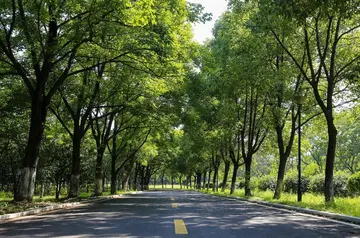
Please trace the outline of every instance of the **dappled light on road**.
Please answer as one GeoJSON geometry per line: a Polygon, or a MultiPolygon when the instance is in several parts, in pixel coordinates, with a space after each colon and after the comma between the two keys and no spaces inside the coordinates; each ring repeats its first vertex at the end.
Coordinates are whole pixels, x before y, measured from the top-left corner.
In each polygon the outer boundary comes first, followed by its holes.
{"type": "Polygon", "coordinates": [[[185,223],[177,222],[181,228],[177,228],[179,232],[187,231],[189,237],[298,237],[354,237],[360,234],[360,229],[354,226],[350,226],[320,218],[266,207],[245,202],[235,201],[192,192],[175,192],[163,191],[161,192],[146,192],[141,194],[128,196],[86,206],[44,214],[26,219],[0,224],[0,237],[7,237],[117,237],[175,237],[174,221],[181,220],[185,223]],[[178,207],[173,209],[170,197],[173,197],[178,207]]]}

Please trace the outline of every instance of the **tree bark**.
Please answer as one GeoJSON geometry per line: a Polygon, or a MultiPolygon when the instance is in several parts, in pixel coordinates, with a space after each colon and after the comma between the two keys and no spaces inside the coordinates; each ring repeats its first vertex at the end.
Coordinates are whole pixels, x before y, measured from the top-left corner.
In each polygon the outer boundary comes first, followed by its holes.
{"type": "Polygon", "coordinates": [[[136,164],[134,174],[133,186],[133,190],[135,190],[136,192],[137,188],[137,182],[138,184],[137,179],[140,167],[140,163],[136,162],[136,164]]]}
{"type": "Polygon", "coordinates": [[[115,166],[116,158],[115,160],[112,156],[111,161],[111,194],[114,195],[116,194],[116,185],[117,177],[116,179],[117,175],[115,166]]]}
{"type": "Polygon", "coordinates": [[[156,187],[156,174],[154,177],[154,185],[153,183],[155,189],[156,187]]]}
{"type": "Polygon", "coordinates": [[[29,133],[28,140],[25,150],[25,155],[22,162],[22,167],[18,183],[18,186],[14,195],[14,201],[26,201],[31,202],[33,198],[35,186],[36,175],[38,160],[39,150],[44,130],[46,118],[48,107],[48,102],[44,102],[44,88],[40,86],[36,88],[34,97],[32,100],[31,110],[30,127],[29,133]]]}
{"type": "Polygon", "coordinates": [[[245,196],[252,196],[250,184],[251,176],[251,170],[252,158],[250,157],[251,158],[247,158],[245,164],[245,196]]]}
{"type": "Polygon", "coordinates": [[[214,191],[212,192],[217,191],[216,184],[218,173],[218,167],[215,167],[214,169],[213,182],[213,186],[212,191],[214,191]]]}
{"type": "Polygon", "coordinates": [[[208,178],[207,185],[207,190],[208,192],[210,185],[209,187],[211,179],[212,170],[209,170],[208,178]]]}
{"type": "Polygon", "coordinates": [[[337,136],[337,131],[332,118],[330,123],[328,123],[328,144],[326,161],[325,176],[325,193],[324,191],[325,197],[325,201],[328,202],[333,202],[334,200],[333,176],[334,165],[336,148],[337,136]]]}
{"type": "Polygon", "coordinates": [[[44,183],[42,180],[40,187],[40,198],[43,198],[44,196],[44,183]]]}
{"type": "Polygon", "coordinates": [[[280,155],[280,161],[278,170],[277,181],[276,187],[274,195],[274,199],[280,199],[283,188],[283,182],[285,173],[285,169],[287,160],[287,157],[283,154],[284,155],[280,155]]]}
{"type": "Polygon", "coordinates": [[[101,196],[103,193],[103,177],[104,179],[103,170],[103,156],[105,151],[106,145],[102,145],[98,148],[97,153],[96,167],[95,176],[95,193],[94,191],[95,196],[101,196]]]}
{"type": "Polygon", "coordinates": [[[225,164],[224,175],[222,185],[221,191],[224,192],[226,188],[227,183],[228,175],[230,168],[230,162],[229,160],[225,160],[224,162],[225,164]]]}
{"type": "Polygon", "coordinates": [[[75,124],[73,139],[72,163],[72,168],[70,182],[70,189],[68,197],[70,198],[74,198],[79,197],[80,191],[80,154],[81,142],[81,138],[78,126],[75,124]]]}
{"type": "Polygon", "coordinates": [[[235,190],[236,186],[237,170],[238,172],[239,165],[235,164],[234,163],[233,170],[231,185],[230,194],[233,194],[235,190]]]}
{"type": "MultiPolygon", "coordinates": [[[[112,144],[111,161],[111,194],[114,195],[116,194],[116,189],[117,173],[116,165],[117,155],[117,137],[115,136],[113,136],[112,140],[112,144]]],[[[116,126],[116,121],[114,122],[115,126],[116,126]]]]}
{"type": "Polygon", "coordinates": [[[196,189],[201,189],[201,172],[197,172],[196,174],[197,176],[197,180],[196,178],[197,184],[196,189]]]}
{"type": "Polygon", "coordinates": [[[298,117],[294,114],[294,110],[292,109],[292,123],[291,127],[290,138],[286,147],[286,149],[283,137],[283,125],[278,125],[276,126],[277,138],[279,154],[279,166],[278,171],[277,182],[274,195],[274,199],[280,199],[283,188],[283,182],[285,174],[285,170],[287,161],[290,155],[294,140],[296,128],[295,125],[296,117],[298,117]]]}
{"type": "Polygon", "coordinates": [[[206,185],[206,181],[207,171],[204,171],[203,182],[202,190],[203,189],[205,189],[206,185]]]}

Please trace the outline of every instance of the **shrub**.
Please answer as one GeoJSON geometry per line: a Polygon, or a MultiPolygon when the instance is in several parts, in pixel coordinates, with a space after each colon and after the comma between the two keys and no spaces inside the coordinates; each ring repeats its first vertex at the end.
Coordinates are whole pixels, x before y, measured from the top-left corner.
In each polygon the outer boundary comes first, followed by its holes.
{"type": "MultiPolygon", "coordinates": [[[[334,195],[340,197],[345,197],[349,195],[347,183],[348,179],[348,174],[341,172],[339,172],[334,175],[333,181],[334,191],[334,195]]],[[[325,175],[323,174],[320,174],[313,176],[310,182],[310,191],[314,193],[321,194],[324,192],[325,180],[325,175]]]]}
{"type": "Polygon", "coordinates": [[[213,183],[208,183],[208,185],[207,183],[205,187],[211,189],[214,187],[213,183]]]}
{"type": "Polygon", "coordinates": [[[238,188],[241,189],[245,187],[245,180],[243,179],[241,179],[238,185],[238,188]]]}
{"type": "MultiPolygon", "coordinates": [[[[229,189],[230,188],[230,184],[228,183],[226,183],[225,186],[226,189],[229,189]]],[[[219,184],[219,188],[222,188],[223,184],[222,182],[220,183],[219,184]]]]}
{"type": "Polygon", "coordinates": [[[313,162],[305,166],[304,171],[303,169],[302,174],[306,177],[310,177],[315,175],[319,173],[320,169],[319,166],[315,163],[313,162]]]}
{"type": "Polygon", "coordinates": [[[339,172],[334,175],[333,184],[334,188],[334,192],[335,196],[344,197],[348,196],[349,195],[348,184],[349,175],[345,173],[341,172],[339,172]]]}
{"type": "Polygon", "coordinates": [[[350,176],[348,180],[348,184],[349,192],[354,196],[360,195],[360,172],[358,172],[350,176]]]}
{"type": "Polygon", "coordinates": [[[269,175],[261,177],[258,181],[258,188],[263,191],[269,190],[274,191],[275,191],[276,185],[276,179],[273,177],[269,175]]]}
{"type": "MultiPolygon", "coordinates": [[[[293,193],[297,193],[298,183],[298,177],[294,175],[289,175],[291,176],[287,176],[284,180],[284,192],[293,193]]],[[[310,181],[308,177],[302,176],[301,181],[301,190],[303,193],[308,192],[309,188],[310,181]]]]}
{"type": "MultiPolygon", "coordinates": [[[[254,189],[258,187],[257,184],[257,180],[255,178],[251,178],[250,183],[250,189],[254,189]]],[[[240,189],[246,188],[245,187],[245,179],[241,179],[239,183],[238,184],[237,188],[240,189]]]]}
{"type": "Polygon", "coordinates": [[[324,174],[317,174],[311,178],[309,189],[312,193],[318,194],[322,194],[324,191],[324,182],[325,182],[324,178],[324,174]]]}
{"type": "Polygon", "coordinates": [[[14,195],[10,192],[0,191],[0,198],[12,198],[13,196],[14,195]]]}

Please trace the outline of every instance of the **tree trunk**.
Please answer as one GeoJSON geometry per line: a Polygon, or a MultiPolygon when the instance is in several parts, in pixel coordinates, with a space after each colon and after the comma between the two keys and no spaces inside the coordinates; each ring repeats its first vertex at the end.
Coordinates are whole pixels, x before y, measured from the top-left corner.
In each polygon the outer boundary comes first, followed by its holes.
{"type": "Polygon", "coordinates": [[[16,191],[14,194],[14,201],[26,201],[31,202],[33,198],[35,185],[37,165],[38,165],[38,160],[39,150],[44,130],[45,122],[46,121],[47,107],[48,102],[44,102],[43,90],[41,90],[38,86],[34,94],[36,94],[32,100],[31,111],[30,128],[29,132],[28,141],[25,150],[25,155],[22,161],[22,166],[16,191]]]}
{"type": "Polygon", "coordinates": [[[218,190],[216,184],[218,173],[218,167],[215,167],[214,169],[213,182],[213,186],[212,190],[213,192],[218,190]]]}
{"type": "Polygon", "coordinates": [[[111,162],[111,194],[114,195],[116,194],[116,186],[117,176],[118,174],[116,169],[117,151],[117,137],[115,136],[113,136],[112,141],[112,145],[111,162]]]}
{"type": "Polygon", "coordinates": [[[75,125],[73,138],[73,142],[72,163],[72,168],[70,180],[70,189],[68,197],[71,198],[75,198],[79,197],[80,191],[80,157],[81,137],[79,132],[79,128],[75,125]]]}
{"type": "Polygon", "coordinates": [[[116,185],[117,175],[115,167],[115,161],[112,157],[111,166],[111,187],[110,191],[111,189],[111,194],[114,195],[116,194],[116,185]]]}
{"type": "Polygon", "coordinates": [[[129,174],[124,177],[126,178],[123,178],[122,182],[123,190],[125,191],[129,191],[129,184],[130,174],[129,174]]]}
{"type": "Polygon", "coordinates": [[[144,190],[145,178],[145,167],[141,165],[140,168],[140,190],[142,191],[144,190]]]}
{"type": "Polygon", "coordinates": [[[245,196],[252,196],[251,191],[250,183],[251,177],[251,168],[252,158],[248,158],[245,163],[245,196]]]}
{"type": "Polygon", "coordinates": [[[140,164],[141,163],[136,162],[136,164],[134,174],[133,186],[133,190],[135,190],[136,192],[137,188],[137,180],[140,164]]]}
{"type": "Polygon", "coordinates": [[[162,188],[163,190],[164,188],[164,174],[161,178],[162,188]]]}
{"type": "Polygon", "coordinates": [[[103,193],[103,188],[104,190],[103,183],[103,177],[104,179],[103,170],[103,157],[106,147],[106,145],[101,145],[97,150],[96,170],[95,173],[95,190],[94,195],[97,196],[101,196],[103,193]]]}
{"type": "Polygon", "coordinates": [[[324,193],[326,202],[333,202],[334,200],[333,178],[334,163],[335,159],[336,146],[337,134],[337,130],[333,122],[333,121],[332,117],[328,122],[328,144],[326,161],[325,176],[325,189],[324,193]]]}
{"type": "Polygon", "coordinates": [[[197,180],[196,178],[197,184],[196,189],[199,189],[197,190],[201,189],[201,172],[197,172],[196,174],[197,176],[197,180]]]}
{"type": "Polygon", "coordinates": [[[40,198],[43,198],[44,196],[44,182],[41,182],[40,189],[40,198]]]}
{"type": "Polygon", "coordinates": [[[230,194],[233,194],[235,190],[236,183],[237,173],[239,166],[240,165],[234,164],[233,169],[232,179],[231,183],[231,187],[230,194]]]}
{"type": "Polygon", "coordinates": [[[197,183],[197,177],[195,173],[194,178],[194,189],[196,189],[197,183]]]}
{"type": "Polygon", "coordinates": [[[150,166],[146,166],[145,175],[145,190],[149,190],[149,186],[151,177],[151,171],[150,166]]]}
{"type": "Polygon", "coordinates": [[[207,173],[205,170],[203,178],[203,184],[202,189],[204,189],[205,191],[206,185],[206,177],[207,173]]]}
{"type": "Polygon", "coordinates": [[[283,189],[283,183],[285,172],[286,163],[287,159],[287,156],[283,154],[284,155],[280,155],[280,161],[278,170],[277,181],[276,187],[274,195],[274,199],[279,199],[281,198],[281,194],[283,189]]]}
{"type": "Polygon", "coordinates": [[[210,185],[209,187],[211,178],[212,170],[209,170],[208,178],[207,185],[207,190],[208,192],[210,185]]]}
{"type": "Polygon", "coordinates": [[[173,176],[171,177],[172,189],[174,188],[174,180],[173,176]]]}
{"type": "Polygon", "coordinates": [[[60,195],[62,184],[61,180],[57,183],[56,184],[56,200],[59,200],[60,196],[60,195]]]}
{"type": "Polygon", "coordinates": [[[227,183],[228,175],[230,168],[230,162],[229,160],[225,160],[224,162],[225,164],[224,177],[223,179],[221,191],[224,192],[226,188],[227,183]]]}
{"type": "Polygon", "coordinates": [[[180,189],[182,189],[182,175],[179,176],[180,189]]]}

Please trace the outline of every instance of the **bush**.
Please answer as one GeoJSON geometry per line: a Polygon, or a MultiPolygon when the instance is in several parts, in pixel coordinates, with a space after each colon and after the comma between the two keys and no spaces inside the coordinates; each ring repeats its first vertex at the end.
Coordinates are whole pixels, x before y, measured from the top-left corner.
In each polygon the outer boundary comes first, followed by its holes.
{"type": "Polygon", "coordinates": [[[324,191],[324,182],[325,182],[324,178],[324,174],[317,174],[311,178],[309,189],[312,193],[318,194],[322,194],[324,191]]]}
{"type": "MultiPolygon", "coordinates": [[[[334,175],[333,181],[334,191],[334,195],[340,197],[344,197],[348,196],[349,193],[347,184],[348,178],[349,176],[345,173],[339,172],[334,175]]],[[[310,183],[310,191],[314,193],[321,194],[324,192],[325,180],[325,175],[323,174],[320,174],[313,176],[310,183]]]]}
{"type": "MultiPolygon", "coordinates": [[[[226,189],[229,189],[230,188],[230,184],[226,183],[225,186],[226,189]]],[[[219,184],[219,188],[222,188],[223,184],[222,182],[220,183],[219,184]]]]}
{"type": "Polygon", "coordinates": [[[12,198],[13,196],[14,195],[10,192],[0,191],[0,199],[3,198],[12,198]]]}
{"type": "Polygon", "coordinates": [[[334,192],[335,196],[344,197],[348,196],[349,195],[348,184],[349,174],[339,172],[334,175],[333,184],[334,188],[334,192]]]}
{"type": "Polygon", "coordinates": [[[348,184],[349,192],[354,196],[360,195],[360,172],[358,172],[350,176],[348,180],[348,184]]]}
{"type": "MultiPolygon", "coordinates": [[[[284,180],[284,192],[293,193],[297,193],[298,185],[298,177],[294,175],[290,175],[292,176],[287,176],[284,180]]],[[[302,193],[308,192],[309,188],[310,181],[308,177],[302,176],[301,181],[301,189],[302,193]]]]}
{"type": "Polygon", "coordinates": [[[245,187],[245,180],[243,179],[241,179],[238,185],[238,189],[241,189],[245,187]]]}
{"type": "Polygon", "coordinates": [[[258,188],[263,191],[269,190],[274,191],[275,191],[276,185],[276,179],[273,177],[269,175],[261,177],[258,181],[258,188]]]}
{"type": "Polygon", "coordinates": [[[214,187],[213,183],[208,183],[208,185],[207,183],[205,187],[211,189],[214,187]]]}

